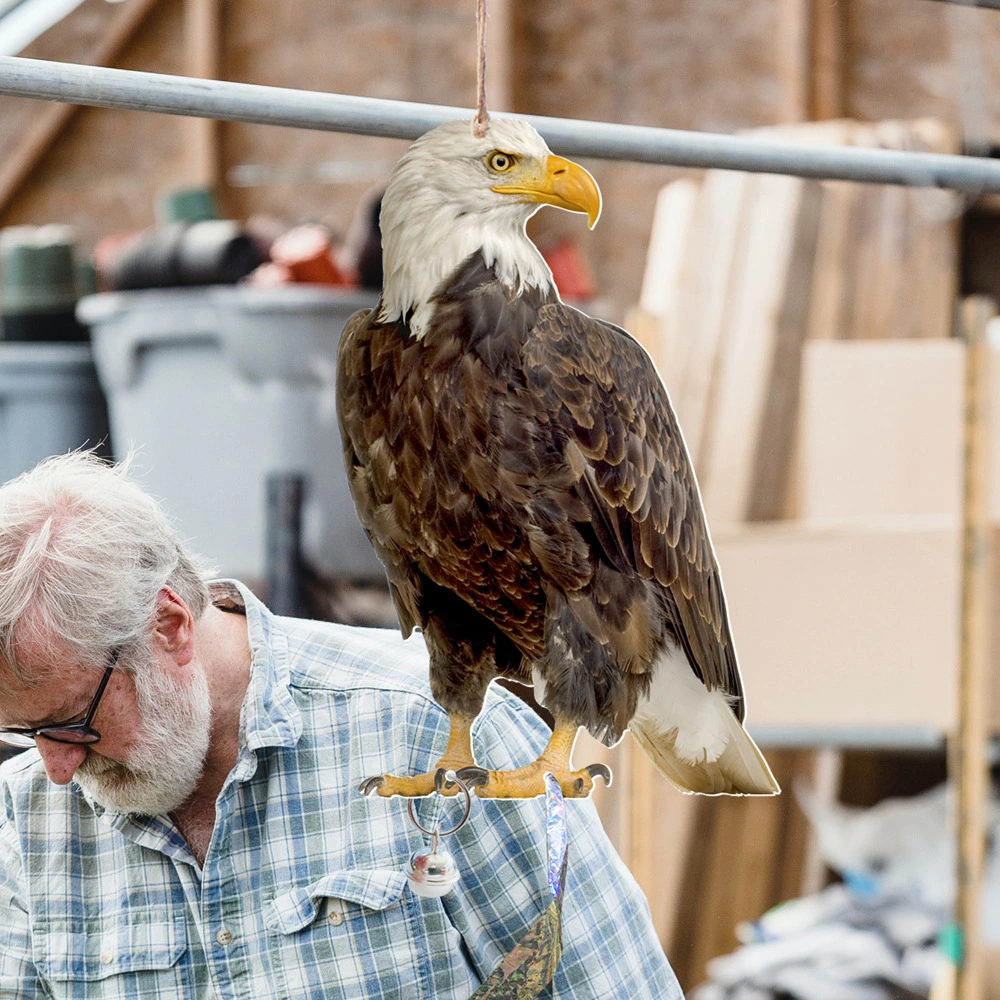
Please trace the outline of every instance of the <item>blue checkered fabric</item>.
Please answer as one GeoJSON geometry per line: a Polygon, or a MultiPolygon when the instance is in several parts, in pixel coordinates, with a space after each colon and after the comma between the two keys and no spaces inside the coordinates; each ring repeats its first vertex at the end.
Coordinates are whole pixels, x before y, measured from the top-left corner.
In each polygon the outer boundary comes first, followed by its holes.
{"type": "MultiPolygon", "coordinates": [[[[447,842],[463,873],[457,889],[441,899],[422,899],[409,890],[403,871],[410,854],[427,842],[408,819],[405,801],[363,798],[356,789],[372,773],[422,773],[438,759],[447,740],[448,718],[429,696],[426,653],[419,637],[403,642],[396,633],[275,617],[242,586],[253,658],[251,681],[242,710],[239,758],[219,797],[213,838],[201,868],[170,818],[112,814],[89,800],[75,783],[59,787],[49,781],[34,749],[0,766],[0,1000],[37,997],[166,1000],[181,998],[380,998],[468,998],[548,904],[544,801],[474,801],[471,821],[447,842]]],[[[558,998],[681,998],[679,987],[653,931],[646,900],[606,838],[590,801],[567,803],[570,859],[564,913],[564,954],[550,992],[558,998]]],[[[549,733],[540,719],[516,697],[496,688],[472,731],[478,760],[493,769],[519,766],[536,757],[549,733]]],[[[451,824],[462,803],[433,796],[419,805],[422,825],[451,824]]]]}

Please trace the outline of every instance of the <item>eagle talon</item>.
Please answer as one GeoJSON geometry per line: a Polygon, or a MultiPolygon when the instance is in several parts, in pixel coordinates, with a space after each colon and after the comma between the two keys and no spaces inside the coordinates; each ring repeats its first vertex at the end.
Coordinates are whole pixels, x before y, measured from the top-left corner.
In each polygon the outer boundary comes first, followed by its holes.
{"type": "Polygon", "coordinates": [[[438,767],[434,773],[434,786],[436,791],[440,794],[454,787],[454,783],[447,781],[446,776],[447,773],[445,767],[438,767]]]}
{"type": "Polygon", "coordinates": [[[367,797],[376,792],[384,783],[384,775],[377,775],[365,779],[359,786],[359,792],[367,797]]]}
{"type": "Polygon", "coordinates": [[[584,768],[590,775],[592,779],[599,777],[603,779],[605,786],[610,786],[612,782],[612,773],[609,767],[602,763],[588,764],[584,768]]]}
{"type": "Polygon", "coordinates": [[[489,771],[484,768],[476,766],[469,766],[461,769],[456,772],[457,777],[470,789],[479,786],[484,786],[488,784],[489,780],[489,771]]]}

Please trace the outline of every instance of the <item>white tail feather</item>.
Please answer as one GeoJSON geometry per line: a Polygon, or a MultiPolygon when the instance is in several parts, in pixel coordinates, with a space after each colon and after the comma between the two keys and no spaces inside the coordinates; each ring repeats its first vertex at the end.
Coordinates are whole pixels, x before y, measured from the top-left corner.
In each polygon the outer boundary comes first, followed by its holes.
{"type": "Polygon", "coordinates": [[[666,652],[658,661],[648,695],[639,705],[629,727],[637,741],[661,773],[681,790],[706,794],[742,794],[775,795],[780,790],[763,756],[734,713],[728,697],[722,690],[709,691],[692,669],[683,651],[675,648],[666,652]]]}
{"type": "Polygon", "coordinates": [[[733,715],[726,745],[717,758],[690,761],[676,752],[677,729],[665,733],[658,730],[654,720],[647,716],[634,718],[629,728],[637,742],[661,773],[682,791],[702,794],[773,795],[780,793],[780,789],[759,749],[733,715]]]}

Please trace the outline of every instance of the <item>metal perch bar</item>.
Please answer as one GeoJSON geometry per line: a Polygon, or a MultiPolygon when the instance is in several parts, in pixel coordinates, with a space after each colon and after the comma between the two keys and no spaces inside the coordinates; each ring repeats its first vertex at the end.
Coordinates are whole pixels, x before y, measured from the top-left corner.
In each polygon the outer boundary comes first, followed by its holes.
{"type": "Polygon", "coordinates": [[[959,6],[965,6],[973,9],[982,8],[987,8],[1000,10],[1000,0],[937,0],[937,2],[944,2],[959,6]]]}
{"type": "MultiPolygon", "coordinates": [[[[471,109],[388,100],[9,57],[0,57],[0,94],[88,105],[405,139],[413,139],[444,121],[474,116],[471,109]]],[[[524,115],[559,153],[575,156],[705,168],[718,168],[822,178],[946,188],[973,193],[1000,191],[1000,159],[846,147],[822,147],[773,139],[752,138],[620,124],[524,115]]]]}

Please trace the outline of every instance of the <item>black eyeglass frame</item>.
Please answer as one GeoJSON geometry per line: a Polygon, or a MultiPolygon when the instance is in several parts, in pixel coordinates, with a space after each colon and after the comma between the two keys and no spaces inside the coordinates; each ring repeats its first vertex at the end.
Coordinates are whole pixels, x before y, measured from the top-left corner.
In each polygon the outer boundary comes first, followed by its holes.
{"type": "Polygon", "coordinates": [[[73,723],[60,723],[31,728],[0,727],[0,742],[13,746],[27,748],[34,745],[35,739],[40,736],[55,742],[76,745],[93,745],[101,740],[101,733],[90,726],[120,655],[121,647],[115,647],[111,652],[111,658],[85,717],[82,721],[73,723]],[[17,741],[9,740],[11,736],[16,737],[17,741]]]}

